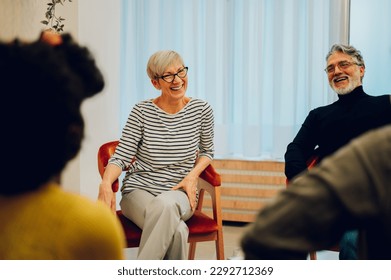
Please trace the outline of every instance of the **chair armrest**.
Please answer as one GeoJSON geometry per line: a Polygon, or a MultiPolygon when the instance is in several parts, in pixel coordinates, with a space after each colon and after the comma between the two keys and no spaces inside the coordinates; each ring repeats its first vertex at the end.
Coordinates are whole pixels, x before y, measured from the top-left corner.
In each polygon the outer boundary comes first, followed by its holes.
{"type": "Polygon", "coordinates": [[[216,221],[219,226],[222,226],[221,205],[221,176],[216,171],[212,165],[208,165],[202,173],[200,174],[199,178],[200,178],[198,186],[199,193],[199,197],[197,206],[196,211],[202,211],[204,196],[205,192],[209,193],[211,201],[211,205],[213,214],[213,217],[216,221]]]}
{"type": "MultiPolygon", "coordinates": [[[[110,158],[114,153],[119,141],[117,140],[109,142],[108,142],[104,144],[99,148],[98,153],[98,170],[101,177],[103,177],[104,172],[110,158]]],[[[118,179],[112,184],[112,188],[113,192],[117,192],[119,189],[119,184],[118,179]]]]}
{"type": "Polygon", "coordinates": [[[102,178],[105,168],[107,165],[110,158],[114,153],[117,145],[118,145],[119,141],[117,140],[115,141],[107,142],[100,147],[98,151],[98,170],[102,178]]]}
{"type": "Polygon", "coordinates": [[[217,173],[213,166],[210,163],[200,175],[200,179],[201,178],[213,186],[220,186],[221,184],[221,177],[219,173],[217,173]]]}
{"type": "Polygon", "coordinates": [[[316,165],[316,163],[317,165],[319,161],[319,157],[315,156],[311,156],[313,157],[310,157],[306,163],[307,164],[307,168],[310,169],[316,165]]]}
{"type": "Polygon", "coordinates": [[[112,185],[112,190],[115,194],[119,189],[119,183],[118,178],[112,185]]]}

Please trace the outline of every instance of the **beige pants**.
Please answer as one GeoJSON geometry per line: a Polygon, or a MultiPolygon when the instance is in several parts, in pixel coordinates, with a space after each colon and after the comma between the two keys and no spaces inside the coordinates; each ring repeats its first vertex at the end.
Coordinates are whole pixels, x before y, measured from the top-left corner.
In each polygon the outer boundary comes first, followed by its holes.
{"type": "Polygon", "coordinates": [[[185,223],[193,214],[191,210],[188,198],[185,192],[181,191],[167,191],[155,196],[146,191],[136,189],[122,196],[120,204],[123,214],[141,228],[143,229],[137,258],[141,260],[155,260],[166,259],[177,260],[188,259],[187,250],[188,228],[185,223]]]}

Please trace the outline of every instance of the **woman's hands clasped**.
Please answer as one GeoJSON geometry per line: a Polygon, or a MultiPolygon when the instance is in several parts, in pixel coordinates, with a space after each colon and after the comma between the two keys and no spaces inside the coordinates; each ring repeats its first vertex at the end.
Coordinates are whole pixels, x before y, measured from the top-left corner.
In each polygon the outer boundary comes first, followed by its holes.
{"type": "Polygon", "coordinates": [[[192,211],[194,211],[197,205],[197,192],[198,176],[195,176],[191,174],[188,174],[180,183],[172,188],[172,190],[174,190],[183,189],[186,193],[188,197],[192,211]]]}

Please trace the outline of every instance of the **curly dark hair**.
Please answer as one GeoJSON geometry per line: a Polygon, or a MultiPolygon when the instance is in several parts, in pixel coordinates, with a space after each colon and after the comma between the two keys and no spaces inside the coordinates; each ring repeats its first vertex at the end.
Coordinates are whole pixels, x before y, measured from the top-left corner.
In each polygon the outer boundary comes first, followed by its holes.
{"type": "Polygon", "coordinates": [[[2,158],[6,169],[3,175],[7,179],[0,184],[0,195],[13,195],[34,190],[54,177],[59,175],[69,160],[76,156],[80,149],[84,133],[84,124],[80,109],[83,100],[94,95],[102,90],[104,86],[103,77],[88,49],[77,44],[69,34],[63,34],[61,44],[54,46],[39,40],[29,43],[22,43],[17,40],[10,43],[0,43],[0,84],[2,100],[1,124],[4,145],[2,158]]]}

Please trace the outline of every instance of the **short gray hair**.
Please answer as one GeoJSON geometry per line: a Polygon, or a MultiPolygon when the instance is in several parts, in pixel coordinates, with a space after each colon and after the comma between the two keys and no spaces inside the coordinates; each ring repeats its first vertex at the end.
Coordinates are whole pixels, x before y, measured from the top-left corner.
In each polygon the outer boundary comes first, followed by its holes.
{"type": "Polygon", "coordinates": [[[165,70],[170,66],[176,62],[178,62],[184,66],[184,63],[182,58],[177,52],[170,50],[163,50],[155,53],[150,57],[147,66],[147,73],[150,79],[155,79],[163,75],[165,70]]]}
{"type": "Polygon", "coordinates": [[[360,51],[355,48],[352,46],[340,44],[334,44],[331,48],[329,52],[326,57],[326,61],[328,60],[330,56],[336,52],[341,52],[346,54],[352,57],[354,61],[365,68],[365,63],[360,51]]]}

